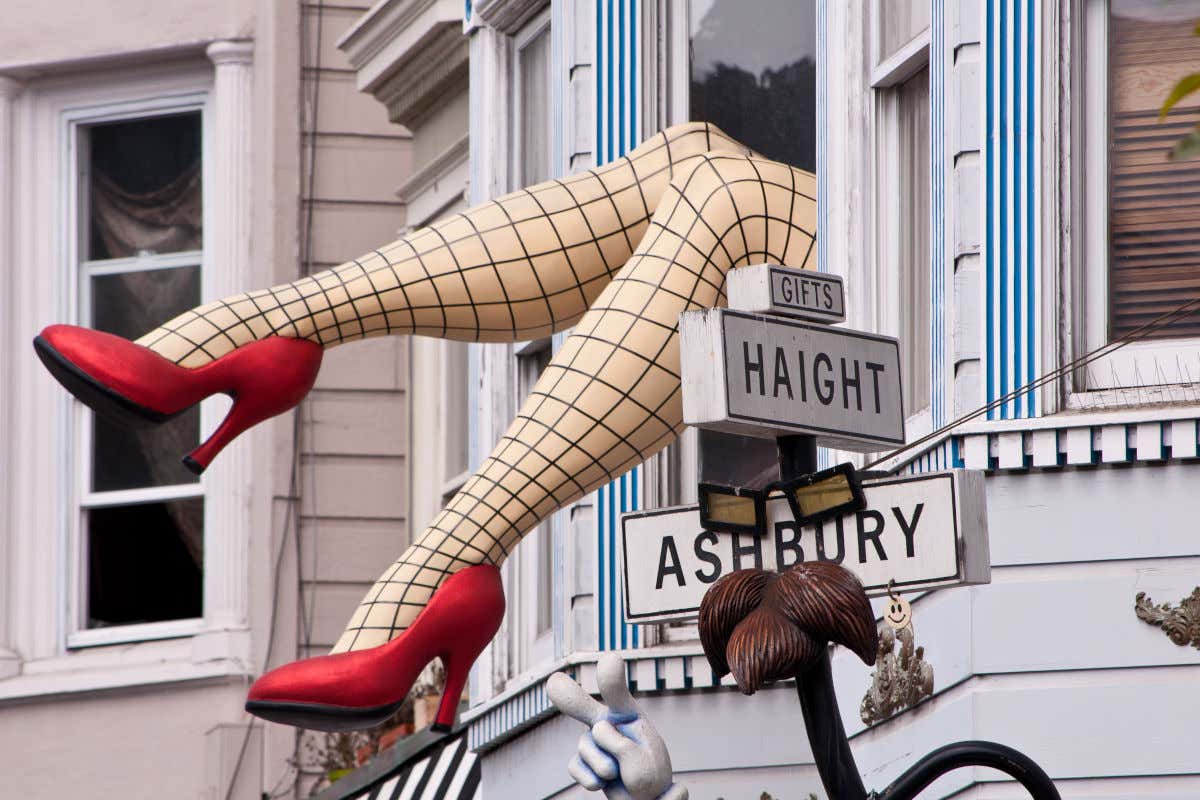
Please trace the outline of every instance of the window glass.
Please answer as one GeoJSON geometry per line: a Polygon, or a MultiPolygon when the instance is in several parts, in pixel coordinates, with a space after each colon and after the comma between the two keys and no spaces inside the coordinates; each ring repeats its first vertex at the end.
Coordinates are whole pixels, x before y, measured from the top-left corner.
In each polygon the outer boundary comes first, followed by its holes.
{"type": "Polygon", "coordinates": [[[751,13],[742,0],[690,0],[690,119],[714,123],[726,133],[767,157],[814,172],[816,167],[816,23],[815,0],[759,0],[751,13]]]}
{"type": "MultiPolygon", "coordinates": [[[[201,113],[189,112],[84,126],[79,129],[81,279],[85,292],[80,317],[90,327],[134,340],[156,325],[200,303],[202,258],[201,113]]],[[[204,500],[199,478],[183,467],[179,458],[199,442],[200,411],[194,407],[164,424],[136,429],[117,426],[87,411],[90,444],[81,512],[85,568],[80,625],[96,628],[202,617],[204,500]]]]}
{"type": "Polygon", "coordinates": [[[929,100],[929,71],[926,67],[895,90],[898,95],[898,162],[900,187],[898,231],[900,235],[900,339],[905,413],[911,414],[930,405],[930,312],[931,300],[930,277],[930,182],[931,178],[929,100]]]}
{"type": "MultiPolygon", "coordinates": [[[[199,478],[183,467],[179,455],[192,449],[199,441],[199,408],[195,407],[162,425],[133,429],[113,424],[100,417],[94,417],[92,464],[92,491],[107,491],[199,482],[199,478]]],[[[159,323],[198,305],[200,301],[200,266],[188,266],[170,269],[147,270],[96,276],[91,279],[92,311],[91,327],[129,339],[135,339],[159,323]]]]}
{"type": "MultiPolygon", "coordinates": [[[[1200,2],[1188,0],[1163,4],[1162,0],[1116,0],[1111,4],[1109,34],[1109,247],[1108,340],[1123,336],[1184,303],[1200,297],[1200,160],[1170,160],[1172,147],[1200,123],[1200,97],[1194,95],[1173,108],[1162,122],[1158,112],[1177,80],[1200,69],[1200,40],[1192,32],[1200,18],[1200,2]]],[[[1150,334],[1152,339],[1200,335],[1200,315],[1190,314],[1150,334]]]]}
{"type": "Polygon", "coordinates": [[[90,547],[88,551],[88,607],[86,625],[91,628],[202,617],[203,500],[196,499],[91,509],[88,513],[90,547]]]}
{"type": "Polygon", "coordinates": [[[521,144],[520,174],[523,186],[530,186],[549,179],[552,175],[550,137],[550,29],[545,27],[520,47],[518,56],[521,103],[518,120],[520,126],[521,144]]]}
{"type": "MultiPolygon", "coordinates": [[[[552,543],[552,525],[550,521],[545,521],[530,535],[537,543],[537,590],[535,631],[539,634],[551,628],[552,622],[553,574],[552,543]]],[[[526,352],[518,357],[518,384],[519,398],[522,402],[528,395],[543,371],[548,365],[552,356],[550,339],[545,339],[542,347],[533,352],[526,352]]]]}
{"type": "Polygon", "coordinates": [[[878,0],[875,16],[878,46],[877,63],[885,61],[927,29],[930,24],[931,3],[927,0],[878,0]]]}
{"type": "Polygon", "coordinates": [[[89,126],[88,132],[90,156],[89,170],[87,258],[91,260],[128,257],[144,253],[165,253],[201,249],[201,210],[200,113],[193,113],[89,126]]]}

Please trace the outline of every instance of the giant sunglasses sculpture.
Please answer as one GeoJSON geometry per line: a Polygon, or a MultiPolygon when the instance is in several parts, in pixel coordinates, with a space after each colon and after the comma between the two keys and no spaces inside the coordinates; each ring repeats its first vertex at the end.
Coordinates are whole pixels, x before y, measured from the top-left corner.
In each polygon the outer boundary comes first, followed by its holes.
{"type": "Polygon", "coordinates": [[[246,708],[261,717],[308,728],[331,730],[371,727],[394,713],[425,663],[441,656],[448,678],[435,725],[450,727],[470,666],[498,628],[505,608],[498,567],[527,532],[555,511],[648,458],[677,437],[683,427],[677,323],[681,311],[724,305],[725,275],[732,268],[766,261],[811,269],[816,261],[816,188],[813,174],[761,158],[711,125],[694,123],[666,129],[614,163],[570,177],[541,183],[455,215],[345,264],[285,285],[224,298],[180,315],[133,342],[89,329],[54,324],[35,338],[35,348],[49,370],[67,389],[102,415],[137,425],[161,422],[217,392],[235,397],[230,413],[210,439],[184,458],[199,473],[242,431],[299,403],[313,386],[325,349],[373,335],[414,334],[474,342],[516,342],[574,327],[489,457],[429,526],[370,589],[330,655],[298,661],[265,674],[251,688],[246,708]]]}

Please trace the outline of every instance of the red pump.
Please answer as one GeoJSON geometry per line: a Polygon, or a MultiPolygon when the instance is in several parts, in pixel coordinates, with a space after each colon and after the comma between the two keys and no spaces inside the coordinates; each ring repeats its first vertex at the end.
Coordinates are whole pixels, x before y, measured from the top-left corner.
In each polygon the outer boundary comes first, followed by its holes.
{"type": "Polygon", "coordinates": [[[487,563],[462,569],[450,577],[436,590],[429,603],[405,631],[386,644],[368,649],[327,655],[290,663],[265,674],[251,686],[245,710],[263,719],[309,729],[332,731],[364,729],[381,724],[398,709],[425,665],[440,656],[446,671],[446,683],[432,729],[447,732],[453,726],[458,704],[473,662],[499,629],[506,608],[499,568],[487,563]]]}
{"type": "Polygon", "coordinates": [[[199,368],[183,368],[145,347],[115,335],[76,326],[51,325],[33,340],[36,352],[51,374],[71,393],[101,415],[125,425],[161,424],[213,394],[224,393],[234,398],[233,406],[212,436],[182,459],[186,467],[199,475],[228,443],[253,425],[291,409],[300,402],[314,385],[323,354],[323,346],[305,339],[274,336],[246,344],[199,368]]]}

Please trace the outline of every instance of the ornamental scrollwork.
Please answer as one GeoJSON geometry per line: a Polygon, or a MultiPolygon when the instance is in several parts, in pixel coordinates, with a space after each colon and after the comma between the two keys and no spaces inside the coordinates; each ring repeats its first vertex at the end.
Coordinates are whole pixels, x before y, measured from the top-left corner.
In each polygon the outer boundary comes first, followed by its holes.
{"type": "Polygon", "coordinates": [[[1148,624],[1159,626],[1171,641],[1180,646],[1190,645],[1200,650],[1200,587],[1197,587],[1174,608],[1171,603],[1154,604],[1151,598],[1147,597],[1145,592],[1139,592],[1135,598],[1135,612],[1137,617],[1148,624]]]}

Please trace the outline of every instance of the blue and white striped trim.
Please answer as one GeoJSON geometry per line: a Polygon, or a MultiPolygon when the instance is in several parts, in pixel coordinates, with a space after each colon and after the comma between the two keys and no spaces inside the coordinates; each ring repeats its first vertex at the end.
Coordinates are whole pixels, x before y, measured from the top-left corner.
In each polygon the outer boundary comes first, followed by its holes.
{"type": "MultiPolygon", "coordinates": [[[[639,115],[640,79],[638,64],[641,0],[596,0],[595,96],[596,100],[595,138],[596,164],[600,165],[621,157],[640,142],[641,131],[639,115]]],[[[596,607],[597,645],[600,650],[625,649],[640,646],[639,628],[624,620],[622,586],[617,548],[620,513],[640,509],[640,468],[635,468],[597,491],[595,497],[597,536],[596,563],[596,607]]]]}
{"type": "Polygon", "coordinates": [[[618,158],[640,143],[641,129],[639,114],[640,91],[639,58],[640,51],[639,30],[641,0],[596,0],[596,45],[594,74],[596,83],[596,164],[600,165],[618,158]]]}
{"type": "Polygon", "coordinates": [[[966,468],[990,470],[1024,470],[1065,467],[1083,467],[1122,463],[1127,464],[1191,460],[1200,457],[1197,419],[1177,419],[1136,422],[1124,422],[1071,425],[1067,422],[1030,428],[968,433],[957,437],[956,447],[966,468]]]}
{"type": "MultiPolygon", "coordinates": [[[[985,252],[986,286],[986,397],[989,402],[1034,379],[1039,374],[1038,281],[1037,257],[1039,236],[1037,223],[1038,171],[1037,135],[1039,116],[1036,100],[1039,75],[1037,32],[1039,25],[1038,5],[1032,0],[986,0],[986,113],[985,160],[986,181],[985,252]]],[[[1038,416],[1037,394],[1031,392],[988,412],[989,420],[1038,416]]]]}

